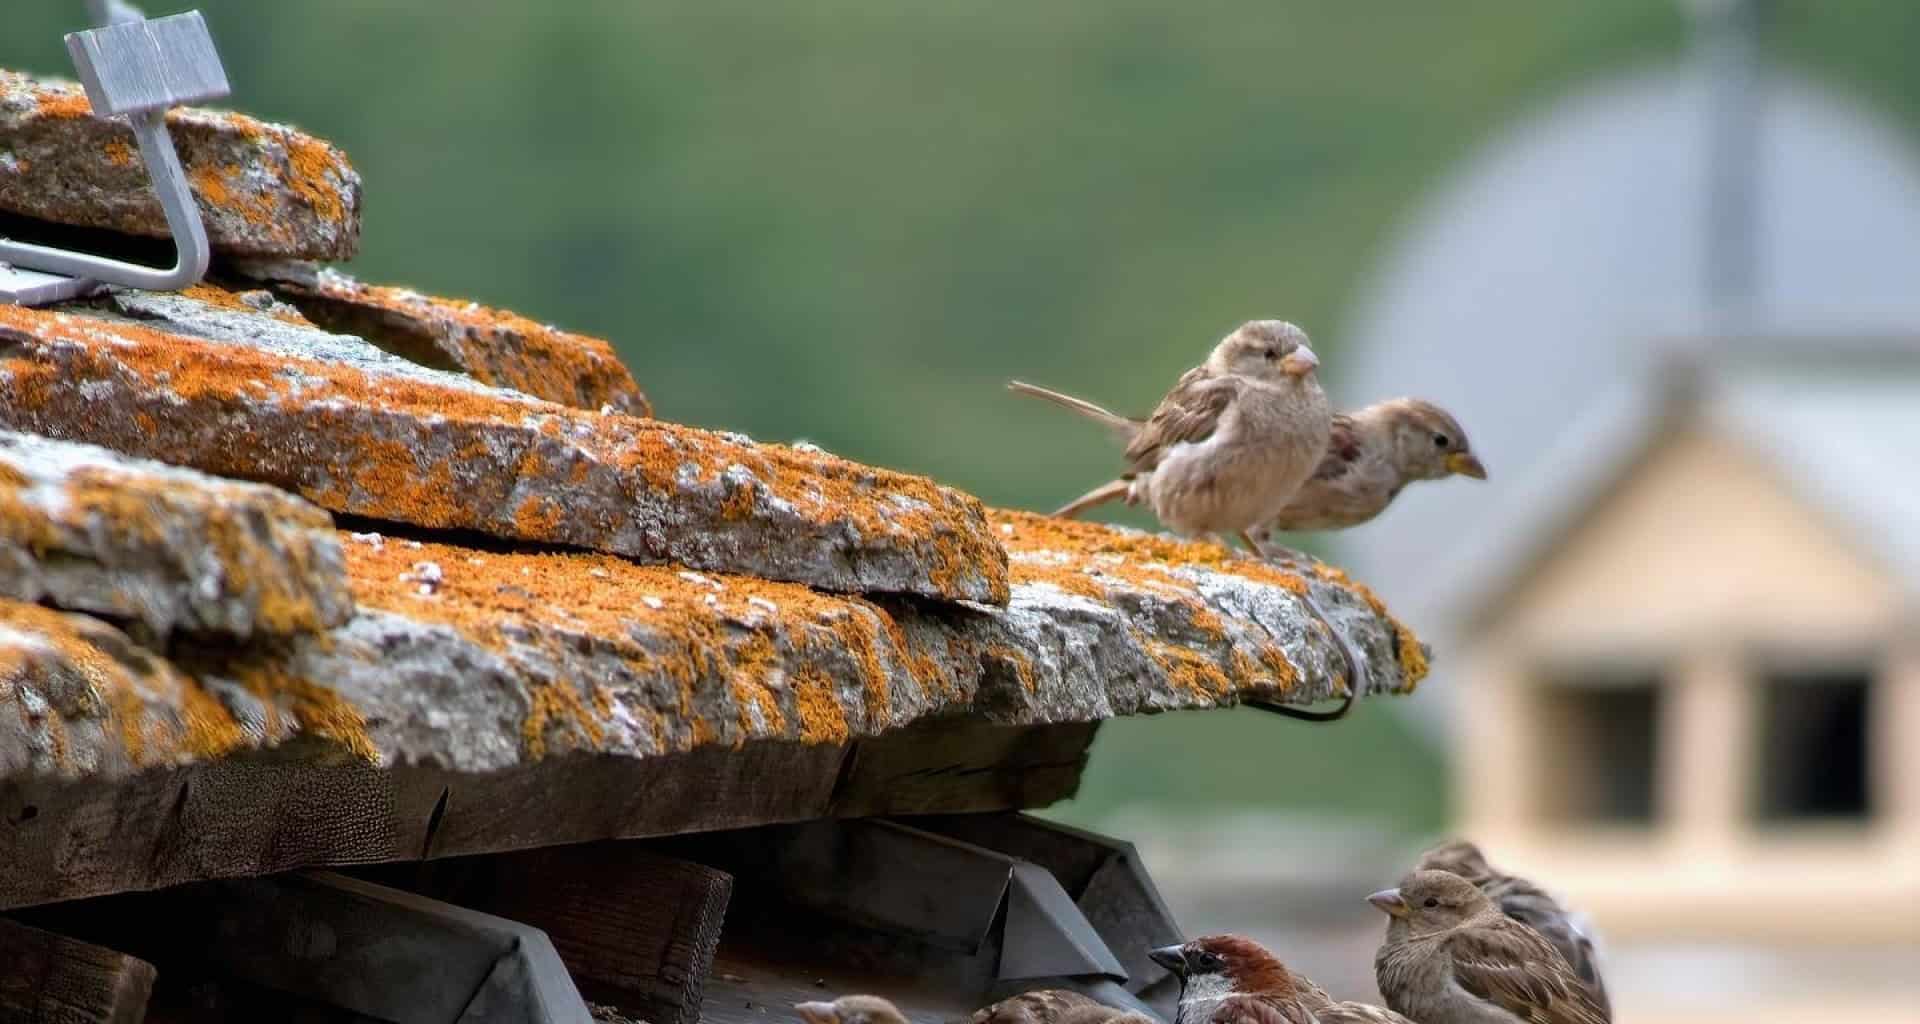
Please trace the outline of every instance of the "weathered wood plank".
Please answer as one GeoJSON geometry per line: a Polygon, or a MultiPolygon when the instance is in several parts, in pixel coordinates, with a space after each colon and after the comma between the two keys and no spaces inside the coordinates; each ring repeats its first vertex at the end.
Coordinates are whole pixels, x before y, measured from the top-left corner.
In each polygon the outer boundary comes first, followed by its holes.
{"type": "Polygon", "coordinates": [[[153,966],[132,956],[0,918],[0,1024],[138,1024],[145,1019],[148,1000],[156,974],[153,966]]]}
{"type": "Polygon", "coordinates": [[[1048,804],[1074,792],[1096,725],[1085,723],[1018,727],[946,720],[845,746],[774,742],[638,760],[611,756],[557,756],[506,772],[465,775],[427,766],[312,763],[290,748],[177,771],[156,771],[114,782],[43,779],[0,786],[0,909],[219,878],[260,876],[310,866],[366,864],[719,830],[821,818],[1015,809],[1048,804]]]}
{"type": "Polygon", "coordinates": [[[732,889],[732,876],[711,867],[648,852],[626,842],[611,842],[430,862],[387,874],[398,884],[434,898],[525,923],[545,931],[577,983],[592,999],[613,1003],[656,1024],[694,1024],[700,1019],[703,984],[710,973],[732,889]]]}

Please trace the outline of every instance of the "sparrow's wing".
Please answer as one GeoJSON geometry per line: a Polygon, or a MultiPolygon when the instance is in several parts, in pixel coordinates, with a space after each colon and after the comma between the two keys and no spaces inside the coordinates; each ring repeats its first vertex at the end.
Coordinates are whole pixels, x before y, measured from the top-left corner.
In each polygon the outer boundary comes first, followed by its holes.
{"type": "Polygon", "coordinates": [[[1340,1002],[1329,1004],[1314,1011],[1319,1024],[1416,1024],[1400,1014],[1388,1009],[1358,1002],[1340,1002]]]}
{"type": "Polygon", "coordinates": [[[1459,930],[1445,940],[1455,981],[1470,994],[1499,1006],[1530,1024],[1610,1024],[1610,1017],[1595,1002],[1584,985],[1546,940],[1524,925],[1504,918],[1459,930]]]}
{"type": "Polygon", "coordinates": [[[1328,448],[1311,479],[1316,481],[1329,482],[1336,481],[1353,472],[1359,461],[1362,453],[1360,436],[1352,416],[1337,413],[1333,418],[1328,448]]]}
{"type": "Polygon", "coordinates": [[[1500,875],[1487,889],[1505,915],[1531,927],[1550,943],[1573,969],[1603,1011],[1610,1010],[1592,941],[1575,923],[1571,914],[1550,895],[1527,879],[1500,875]]]}
{"type": "Polygon", "coordinates": [[[1134,472],[1149,471],[1157,466],[1166,448],[1178,443],[1203,441],[1214,433],[1222,416],[1242,390],[1244,383],[1240,378],[1231,376],[1216,377],[1208,375],[1204,368],[1198,367],[1187,372],[1166,396],[1126,449],[1126,457],[1134,472]]]}
{"type": "Polygon", "coordinates": [[[1231,995],[1221,999],[1208,1020],[1208,1024],[1313,1024],[1314,1016],[1296,1002],[1279,1003],[1273,1000],[1245,995],[1231,995]]]}
{"type": "Polygon", "coordinates": [[[1088,996],[1071,990],[1052,989],[1029,992],[1010,997],[973,1013],[970,1024],[1061,1024],[1071,1015],[1075,1024],[1094,1024],[1094,1018],[1085,1017],[1084,1011],[1099,1010],[1109,1015],[1116,1012],[1088,996]]]}

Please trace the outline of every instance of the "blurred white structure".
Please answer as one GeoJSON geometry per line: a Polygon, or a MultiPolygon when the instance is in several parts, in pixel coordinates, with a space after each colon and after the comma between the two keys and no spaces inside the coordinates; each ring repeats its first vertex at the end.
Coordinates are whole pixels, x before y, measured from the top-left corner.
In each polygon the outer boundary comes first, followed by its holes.
{"type": "Polygon", "coordinates": [[[1340,537],[1343,558],[1382,591],[1436,649],[1436,674],[1414,703],[1442,742],[1457,742],[1456,787],[1463,825],[1503,864],[1542,877],[1592,912],[1613,941],[1610,974],[1623,1021],[1913,1020],[1920,992],[1920,612],[1920,156],[1873,115],[1798,78],[1771,76],[1750,110],[1752,174],[1734,187],[1724,162],[1725,77],[1684,69],[1647,71],[1595,85],[1512,128],[1436,195],[1391,255],[1346,342],[1339,396],[1349,404],[1413,392],[1457,411],[1492,479],[1416,485],[1378,522],[1340,537]],[[1728,308],[1726,188],[1747,194],[1738,308],[1728,308]]]}

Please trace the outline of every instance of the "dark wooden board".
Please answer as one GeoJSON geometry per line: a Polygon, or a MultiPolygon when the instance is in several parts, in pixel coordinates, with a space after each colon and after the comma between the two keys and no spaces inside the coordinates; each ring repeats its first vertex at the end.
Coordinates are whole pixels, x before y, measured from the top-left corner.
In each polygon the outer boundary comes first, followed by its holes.
{"type": "Polygon", "coordinates": [[[156,976],[155,967],[130,955],[0,918],[0,1024],[139,1024],[145,1018],[148,999],[156,976]]]}
{"type": "Polygon", "coordinates": [[[614,838],[661,836],[828,817],[993,810],[1045,805],[1074,792],[1096,725],[1089,723],[1012,728],[963,719],[931,723],[846,747],[769,743],[646,759],[587,756],[556,757],[509,771],[479,775],[453,773],[429,766],[308,763],[287,750],[172,772],[153,771],[117,783],[48,780],[0,787],[0,909],[226,877],[260,876],[307,866],[350,865],[533,848],[614,838]]]}
{"type": "Polygon", "coordinates": [[[732,876],[711,867],[646,851],[633,841],[613,841],[486,856],[456,858],[388,868],[380,877],[424,895],[518,921],[544,930],[582,991],[592,1000],[614,1004],[655,1024],[692,1024],[699,1019],[702,986],[712,966],[732,890],[732,876]]]}

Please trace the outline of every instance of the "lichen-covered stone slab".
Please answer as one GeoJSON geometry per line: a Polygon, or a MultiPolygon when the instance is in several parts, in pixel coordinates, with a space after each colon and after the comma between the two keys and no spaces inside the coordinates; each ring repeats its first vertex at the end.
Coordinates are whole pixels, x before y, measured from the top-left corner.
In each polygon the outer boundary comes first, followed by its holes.
{"type": "MultiPolygon", "coordinates": [[[[1121,530],[1007,513],[998,517],[1016,553],[1013,597],[1007,608],[946,608],[825,594],[804,586],[657,566],[586,553],[503,553],[368,534],[349,535],[344,546],[358,612],[344,627],[276,649],[198,658],[184,674],[228,692],[300,700],[282,720],[382,764],[426,764],[466,773],[505,771],[561,755],[587,753],[639,759],[773,741],[839,745],[931,720],[966,717],[1014,726],[1084,723],[1139,712],[1230,705],[1247,699],[1304,704],[1338,694],[1344,685],[1337,649],[1306,611],[1298,595],[1310,586],[1340,629],[1367,655],[1376,691],[1409,690],[1425,670],[1424,649],[1360,590],[1336,579],[1305,580],[1220,550],[1121,530]]],[[[111,745],[126,731],[70,721],[65,731],[111,745]]],[[[139,764],[137,755],[92,750],[74,764],[139,764]]],[[[230,732],[264,744],[280,737],[233,721],[230,732]]],[[[149,758],[181,753],[149,741],[149,758]]],[[[97,713],[115,714],[111,701],[92,706],[97,713]]]]}
{"type": "Polygon", "coordinates": [[[245,264],[243,272],[270,283],[278,294],[330,331],[360,336],[421,365],[466,373],[480,382],[578,408],[613,411],[643,417],[652,415],[649,401],[607,341],[541,324],[520,315],[467,301],[429,296],[404,288],[368,285],[333,270],[317,268],[312,263],[282,262],[245,264]]]}
{"type": "Polygon", "coordinates": [[[1007,599],[1006,558],[977,499],[927,481],[804,450],[618,414],[587,413],[414,365],[353,337],[333,335],[240,305],[218,305],[187,295],[115,294],[121,318],[90,309],[66,311],[0,307],[0,427],[108,446],[130,454],[286,488],[333,512],[434,529],[472,530],[514,540],[588,548],[644,561],[797,582],[837,592],[897,593],[999,604],[1007,599]]]}
{"type": "MultiPolygon", "coordinates": [[[[357,251],[361,209],[361,180],[342,153],[329,144],[290,128],[231,113],[183,107],[168,113],[167,125],[201,210],[211,244],[217,253],[249,257],[347,260],[357,251]]],[[[95,117],[82,87],[72,82],[34,79],[0,69],[0,210],[45,221],[158,238],[170,236],[130,128],[122,119],[95,117]]]]}
{"type": "Polygon", "coordinates": [[[218,633],[237,638],[313,632],[344,623],[352,611],[340,546],[328,514],[285,492],[121,456],[105,449],[0,431],[0,596],[139,622],[162,637],[176,630],[218,633]]]}
{"type": "Polygon", "coordinates": [[[192,764],[289,738],[295,727],[291,695],[260,689],[257,695],[235,681],[193,678],[107,624],[93,617],[0,598],[0,781],[42,777],[117,780],[149,768],[192,764]]]}

